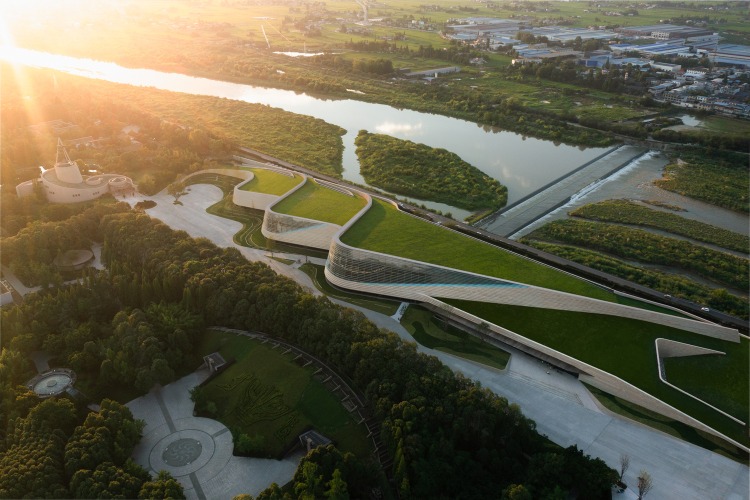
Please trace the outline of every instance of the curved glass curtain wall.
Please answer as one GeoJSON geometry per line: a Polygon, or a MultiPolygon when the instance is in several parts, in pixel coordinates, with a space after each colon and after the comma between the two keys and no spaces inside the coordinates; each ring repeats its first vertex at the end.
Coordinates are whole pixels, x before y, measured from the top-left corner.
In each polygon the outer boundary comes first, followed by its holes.
{"type": "Polygon", "coordinates": [[[428,264],[406,260],[395,257],[352,248],[335,241],[331,248],[327,264],[329,271],[335,276],[341,279],[366,284],[443,285],[510,287],[525,288],[525,285],[466,273],[434,266],[428,264]]]}

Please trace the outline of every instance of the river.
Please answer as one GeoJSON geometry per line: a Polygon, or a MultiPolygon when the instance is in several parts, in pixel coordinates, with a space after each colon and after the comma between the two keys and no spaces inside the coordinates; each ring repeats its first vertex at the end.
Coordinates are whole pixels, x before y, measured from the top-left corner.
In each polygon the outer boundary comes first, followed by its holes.
{"type": "MultiPolygon", "coordinates": [[[[120,83],[199,95],[206,95],[268,105],[296,113],[312,116],[342,127],[348,132],[343,136],[343,179],[361,184],[366,184],[360,174],[354,143],[358,130],[366,130],[449,150],[508,187],[508,203],[512,203],[603,153],[604,148],[580,148],[522,136],[518,134],[489,127],[484,127],[468,121],[350,99],[330,100],[292,91],[266,88],[145,69],[126,68],[113,63],[46,53],[13,47],[0,47],[0,59],[35,67],[49,68],[80,76],[120,83]]],[[[468,215],[467,211],[436,203],[424,203],[432,208],[452,212],[456,218],[468,215]]]]}

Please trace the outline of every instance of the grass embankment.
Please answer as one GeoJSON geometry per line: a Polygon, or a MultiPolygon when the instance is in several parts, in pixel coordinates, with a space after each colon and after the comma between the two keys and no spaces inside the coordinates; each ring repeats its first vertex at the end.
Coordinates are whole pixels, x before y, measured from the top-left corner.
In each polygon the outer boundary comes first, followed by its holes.
{"type": "Polygon", "coordinates": [[[406,311],[401,320],[401,324],[405,327],[418,343],[426,347],[451,354],[492,367],[504,370],[510,358],[510,353],[485,342],[470,334],[455,327],[445,324],[437,319],[431,312],[419,306],[411,305],[406,311]]]}
{"type": "Polygon", "coordinates": [[[188,185],[203,183],[212,184],[221,188],[224,193],[223,199],[206,209],[208,213],[242,223],[242,229],[233,236],[233,240],[238,245],[265,250],[310,256],[315,257],[326,258],[327,252],[304,247],[300,247],[278,242],[273,242],[264,237],[261,231],[264,215],[264,211],[235,205],[232,200],[233,189],[241,180],[230,176],[211,174],[207,174],[191,177],[188,181],[188,185]]]}
{"type": "Polygon", "coordinates": [[[273,212],[297,216],[339,225],[343,225],[351,219],[366,204],[364,199],[355,195],[353,196],[328,188],[309,179],[303,187],[273,206],[273,212]]]}
{"type": "Polygon", "coordinates": [[[368,184],[394,193],[442,203],[470,210],[497,210],[507,203],[507,188],[475,167],[464,161],[457,155],[444,149],[431,147],[381,134],[373,134],[360,130],[355,142],[360,163],[360,171],[368,184]]]}
{"type": "Polygon", "coordinates": [[[666,166],[662,179],[655,181],[656,185],[664,189],[707,202],[728,209],[746,213],[750,212],[750,168],[747,155],[726,153],[709,157],[695,154],[681,153],[680,158],[666,166]]]}
{"type": "Polygon", "coordinates": [[[604,254],[586,249],[565,245],[558,245],[535,240],[523,239],[523,243],[561,257],[613,275],[673,296],[693,301],[744,319],[748,318],[750,306],[745,298],[729,294],[723,289],[713,289],[677,274],[669,274],[662,272],[638,267],[604,254]]]}
{"type": "Polygon", "coordinates": [[[388,316],[395,314],[400,304],[398,301],[376,298],[349,292],[334,287],[325,279],[324,272],[324,266],[307,263],[302,265],[299,269],[307,274],[312,280],[317,289],[324,293],[329,297],[337,299],[381,313],[388,316]]]}
{"type": "Polygon", "coordinates": [[[298,441],[298,435],[307,429],[314,428],[335,441],[339,449],[364,457],[371,451],[365,428],[358,425],[341,404],[341,399],[329,391],[313,374],[317,368],[302,368],[293,358],[297,355],[282,354],[285,349],[275,349],[259,341],[229,333],[210,331],[204,338],[201,350],[205,355],[218,350],[226,360],[233,358],[237,361],[203,387],[206,400],[213,403],[216,409],[216,418],[227,426],[232,432],[236,445],[242,433],[249,437],[252,443],[253,455],[278,458],[298,441]]]}
{"type": "Polygon", "coordinates": [[[722,247],[728,249],[747,253],[750,246],[750,239],[745,235],[740,234],[694,220],[685,218],[675,214],[648,208],[638,203],[627,200],[609,200],[583,206],[573,211],[569,215],[592,220],[637,225],[665,231],[722,247]]]}
{"type": "Polygon", "coordinates": [[[592,284],[493,246],[400,212],[388,203],[375,199],[370,210],[342,236],[342,241],[351,246],[500,278],[609,301],[616,301],[615,295],[592,284]]]}
{"type": "Polygon", "coordinates": [[[291,177],[274,171],[263,169],[250,169],[254,175],[253,179],[241,187],[242,190],[280,196],[286,193],[302,181],[302,177],[298,175],[291,177]]]}
{"type": "Polygon", "coordinates": [[[748,287],[748,259],[708,248],[685,241],[654,234],[647,231],[611,224],[568,219],[554,221],[532,232],[527,238],[575,245],[604,252],[621,258],[632,259],[651,264],[667,266],[693,273],[721,284],[743,290],[748,287]]]}
{"type": "Polygon", "coordinates": [[[728,353],[720,362],[705,356],[700,358],[707,366],[721,371],[708,371],[705,367],[691,372],[680,370],[672,375],[667,371],[669,381],[687,390],[709,387],[705,400],[744,422],[748,422],[748,395],[750,391],[748,380],[748,341],[744,338],[741,343],[732,343],[647,322],[621,317],[526,307],[482,303],[448,299],[448,303],[477,316],[617,376],[701,421],[741,443],[750,444],[746,426],[742,426],[704,405],[664,384],[659,380],[654,340],[660,337],[701,346],[728,353]]]}

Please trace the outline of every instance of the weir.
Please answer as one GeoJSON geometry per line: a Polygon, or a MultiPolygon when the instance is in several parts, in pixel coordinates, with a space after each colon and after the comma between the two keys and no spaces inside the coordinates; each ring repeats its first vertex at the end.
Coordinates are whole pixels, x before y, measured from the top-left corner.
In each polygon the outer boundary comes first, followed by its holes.
{"type": "Polygon", "coordinates": [[[646,149],[634,146],[625,145],[614,149],[599,157],[585,164],[526,197],[479,222],[475,226],[501,236],[509,237],[530,224],[536,221],[565,204],[577,193],[589,186],[615,173],[646,153],[646,149]]]}

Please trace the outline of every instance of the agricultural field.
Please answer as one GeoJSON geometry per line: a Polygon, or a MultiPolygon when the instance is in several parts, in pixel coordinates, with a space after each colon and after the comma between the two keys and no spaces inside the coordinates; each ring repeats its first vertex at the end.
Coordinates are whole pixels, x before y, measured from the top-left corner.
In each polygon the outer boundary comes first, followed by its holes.
{"type": "Polygon", "coordinates": [[[343,225],[365,206],[365,200],[358,196],[348,195],[329,188],[309,179],[305,185],[273,206],[274,212],[312,219],[339,225],[343,225]]]}
{"type": "Polygon", "coordinates": [[[342,451],[349,451],[363,458],[371,453],[371,447],[364,426],[358,425],[342,405],[339,397],[331,392],[314,375],[315,369],[302,367],[295,362],[292,355],[283,355],[283,351],[249,338],[229,333],[210,331],[203,342],[202,351],[207,354],[218,350],[224,358],[236,360],[230,367],[202,387],[203,413],[224,423],[234,434],[236,455],[239,442],[244,444],[243,454],[273,458],[279,458],[298,442],[298,435],[312,427],[332,439],[342,451]]]}
{"type": "Polygon", "coordinates": [[[262,193],[274,195],[283,195],[302,181],[302,177],[296,174],[292,177],[269,170],[265,169],[256,168],[251,170],[255,177],[249,182],[245,184],[241,187],[242,190],[262,193]]]}
{"type": "Polygon", "coordinates": [[[482,303],[447,299],[448,303],[465,311],[615,375],[716,429],[741,443],[748,444],[747,426],[742,426],[704,405],[664,384],[659,380],[654,340],[658,338],[667,338],[725,352],[726,356],[717,362],[718,358],[701,357],[701,361],[720,371],[712,372],[712,377],[705,377],[705,368],[690,371],[689,367],[695,368],[695,363],[685,367],[682,359],[671,374],[667,366],[667,379],[687,391],[694,390],[706,396],[708,402],[744,422],[748,422],[750,385],[747,372],[749,348],[748,339],[742,339],[741,343],[733,343],[650,323],[619,317],[525,307],[482,303]]]}
{"type": "MultiPolygon", "coordinates": [[[[114,61],[127,66],[144,67],[272,87],[299,90],[318,96],[355,98],[462,118],[536,137],[578,145],[605,146],[613,140],[595,129],[616,126],[619,132],[639,134],[637,125],[619,123],[661,111],[641,102],[637,97],[595,90],[539,78],[520,78],[505,71],[511,59],[508,55],[481,51],[485,64],[477,67],[467,63],[475,49],[461,49],[462,74],[440,80],[452,95],[448,100],[429,86],[385,78],[383,74],[355,70],[375,61],[386,61],[394,69],[422,70],[456,64],[456,59],[448,54],[459,49],[439,34],[448,20],[479,16],[506,17],[523,15],[548,24],[552,21],[570,26],[635,25],[671,17],[690,16],[708,17],[709,24],[739,36],[750,33],[745,22],[748,13],[733,2],[727,10],[711,12],[696,2],[673,8],[641,8],[637,13],[616,3],[605,8],[628,15],[608,16],[609,11],[580,2],[551,2],[543,8],[529,4],[479,4],[453,0],[427,5],[408,2],[378,5],[371,9],[370,18],[383,20],[366,27],[358,25],[362,10],[353,2],[323,2],[301,8],[295,4],[189,3],[172,0],[155,4],[134,1],[125,11],[112,11],[106,6],[86,14],[85,19],[76,19],[76,37],[64,36],[65,30],[50,30],[46,23],[58,26],[60,18],[53,8],[34,19],[34,23],[14,23],[27,28],[16,33],[18,45],[83,57],[114,61]],[[284,53],[328,53],[330,58],[290,57],[284,53]],[[593,128],[564,127],[565,120],[585,123],[593,128]],[[502,107],[506,99],[516,107],[502,107]],[[481,103],[474,96],[481,93],[481,103]]],[[[325,161],[313,168],[325,168],[325,161]]],[[[312,165],[313,157],[305,158],[312,165]]]]}

